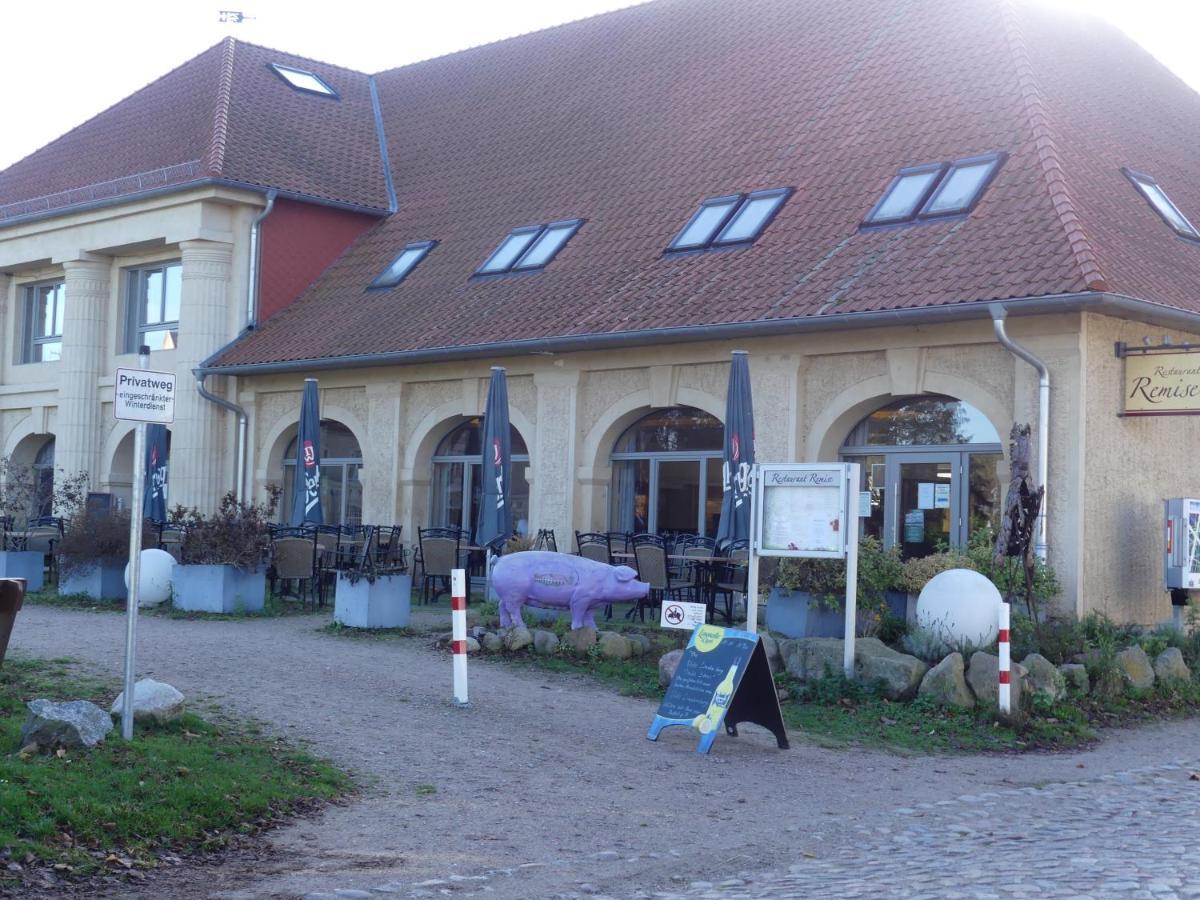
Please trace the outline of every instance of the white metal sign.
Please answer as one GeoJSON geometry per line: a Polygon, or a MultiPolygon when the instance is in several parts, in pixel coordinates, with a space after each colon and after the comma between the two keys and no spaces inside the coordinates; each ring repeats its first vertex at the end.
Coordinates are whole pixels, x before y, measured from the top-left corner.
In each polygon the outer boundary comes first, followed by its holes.
{"type": "Polygon", "coordinates": [[[671,628],[693,631],[695,627],[706,624],[707,608],[705,604],[684,602],[667,601],[662,604],[660,614],[660,627],[671,628]]]}
{"type": "MultiPolygon", "coordinates": [[[[848,488],[857,494],[857,485],[848,486],[847,464],[790,464],[786,465],[759,465],[755,486],[758,525],[755,548],[757,555],[830,558],[844,558],[846,554],[848,498],[848,488]]],[[[857,508],[857,495],[853,499],[857,508]]]]}
{"type": "Polygon", "coordinates": [[[114,416],[119,420],[164,424],[173,424],[175,415],[176,375],[172,373],[133,369],[117,368],[114,386],[114,416]]]}

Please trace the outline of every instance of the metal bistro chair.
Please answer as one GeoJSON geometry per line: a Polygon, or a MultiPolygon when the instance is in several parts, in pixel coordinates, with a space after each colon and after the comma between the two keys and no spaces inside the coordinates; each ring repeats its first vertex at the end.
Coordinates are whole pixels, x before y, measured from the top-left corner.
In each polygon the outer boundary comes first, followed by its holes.
{"type": "Polygon", "coordinates": [[[441,593],[450,591],[451,571],[459,565],[462,531],[457,528],[430,528],[418,530],[418,539],[421,558],[422,573],[423,603],[436,602],[441,593]],[[432,583],[436,588],[439,581],[445,586],[440,590],[435,590],[431,602],[430,597],[430,587],[432,583]]]}
{"type": "MultiPolygon", "coordinates": [[[[752,600],[747,596],[749,565],[731,562],[720,565],[716,568],[713,587],[714,603],[717,596],[725,596],[725,610],[723,614],[727,623],[732,624],[734,615],[734,599],[736,594],[743,594],[748,605],[752,600]]],[[[747,561],[749,557],[749,540],[739,539],[729,543],[724,555],[732,561],[747,561]]]]}
{"type": "Polygon", "coordinates": [[[42,517],[31,520],[27,529],[24,548],[28,551],[42,552],[44,560],[43,567],[47,570],[49,582],[57,583],[57,569],[55,559],[55,545],[63,538],[63,519],[55,517],[42,517]]]}
{"type": "Polygon", "coordinates": [[[639,580],[646,582],[651,587],[648,596],[639,600],[625,617],[632,619],[635,614],[644,622],[646,607],[661,607],[662,603],[672,595],[680,595],[683,586],[673,584],[668,565],[666,543],[663,538],[657,535],[645,533],[633,535],[632,542],[639,580]]]}
{"type": "Polygon", "coordinates": [[[295,594],[307,608],[305,588],[307,584],[307,594],[312,597],[315,606],[319,599],[321,588],[321,575],[316,558],[316,543],[313,536],[296,536],[278,537],[272,544],[273,571],[273,594],[275,582],[295,582],[297,593],[295,594]]]}
{"type": "Polygon", "coordinates": [[[393,526],[389,528],[381,528],[378,533],[376,543],[376,564],[381,568],[402,572],[407,571],[407,560],[404,546],[401,540],[402,526],[393,526]]]}
{"type": "Polygon", "coordinates": [[[632,552],[631,535],[629,532],[623,532],[611,531],[606,534],[609,546],[610,554],[610,564],[629,564],[629,559],[613,559],[612,554],[620,553],[627,554],[632,552]]]}
{"type": "MultiPolygon", "coordinates": [[[[578,556],[608,565],[629,565],[629,560],[618,560],[613,558],[608,534],[597,532],[583,532],[575,531],[576,543],[578,556]]],[[[611,619],[613,614],[613,604],[605,604],[604,614],[606,619],[611,619]]]]}
{"type": "Polygon", "coordinates": [[[533,550],[539,550],[553,552],[557,552],[557,546],[555,534],[552,529],[540,529],[538,532],[532,547],[533,550]]]}
{"type": "Polygon", "coordinates": [[[311,528],[315,547],[314,556],[314,569],[318,578],[318,605],[323,606],[327,586],[335,580],[341,545],[341,530],[339,526],[329,525],[321,525],[311,528]]]}

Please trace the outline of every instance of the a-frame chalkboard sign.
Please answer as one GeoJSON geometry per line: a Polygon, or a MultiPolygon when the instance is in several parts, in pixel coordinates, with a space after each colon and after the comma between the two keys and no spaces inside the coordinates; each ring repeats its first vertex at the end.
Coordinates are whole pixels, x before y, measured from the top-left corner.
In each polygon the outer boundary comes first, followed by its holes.
{"type": "Polygon", "coordinates": [[[697,752],[708,753],[722,723],[730,735],[737,736],[737,725],[743,721],[758,724],[775,734],[779,748],[785,749],[789,746],[774,684],[764,648],[757,634],[702,624],[694,631],[647,736],[649,740],[656,740],[662,729],[669,726],[681,726],[695,728],[701,734],[697,752]]]}

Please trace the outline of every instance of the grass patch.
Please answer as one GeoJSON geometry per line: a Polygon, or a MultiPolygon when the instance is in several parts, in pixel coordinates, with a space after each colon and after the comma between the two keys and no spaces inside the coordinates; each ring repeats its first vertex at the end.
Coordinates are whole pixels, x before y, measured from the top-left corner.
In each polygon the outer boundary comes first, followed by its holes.
{"type": "Polygon", "coordinates": [[[378,641],[421,636],[421,633],[411,627],[393,628],[362,628],[346,626],[337,622],[331,622],[317,629],[318,633],[354,640],[378,641]]]}
{"type": "Polygon", "coordinates": [[[116,728],[97,749],[68,751],[63,755],[18,756],[19,733],[26,716],[25,702],[36,697],[91,700],[106,708],[117,691],[110,684],[74,672],[66,660],[8,659],[0,673],[0,775],[0,854],[14,860],[21,870],[0,871],[0,887],[17,885],[52,866],[58,877],[85,877],[104,872],[131,872],[156,866],[156,857],[166,854],[222,848],[238,835],[253,834],[277,820],[349,791],[350,780],[335,768],[279,741],[256,736],[253,728],[216,726],[190,714],[170,726],[138,726],[132,743],[122,741],[116,728]]]}

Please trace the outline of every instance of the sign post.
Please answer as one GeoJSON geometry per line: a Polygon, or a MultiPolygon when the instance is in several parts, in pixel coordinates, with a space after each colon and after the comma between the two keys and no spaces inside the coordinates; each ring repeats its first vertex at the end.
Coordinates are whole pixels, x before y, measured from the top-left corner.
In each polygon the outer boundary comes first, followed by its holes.
{"type": "Polygon", "coordinates": [[[139,369],[118,369],[114,384],[114,414],[117,420],[135,421],[134,464],[131,510],[129,578],[122,719],[122,738],[131,741],[133,734],[136,626],[140,588],[140,563],[143,516],[144,467],[146,434],[146,423],[173,424],[176,378],[174,374],[148,371],[150,347],[143,345],[139,348],[139,369]]]}
{"type": "Polygon", "coordinates": [[[747,631],[757,634],[757,605],[760,556],[828,558],[846,560],[845,633],[844,668],[847,679],[854,673],[857,584],[858,526],[860,467],[858,463],[830,464],[762,464],[755,467],[748,582],[747,631]]]}

